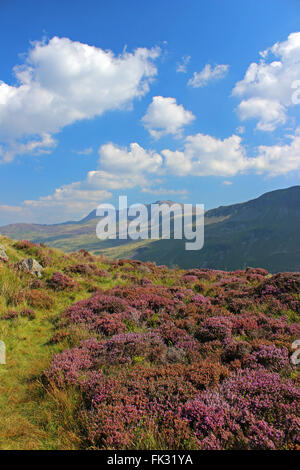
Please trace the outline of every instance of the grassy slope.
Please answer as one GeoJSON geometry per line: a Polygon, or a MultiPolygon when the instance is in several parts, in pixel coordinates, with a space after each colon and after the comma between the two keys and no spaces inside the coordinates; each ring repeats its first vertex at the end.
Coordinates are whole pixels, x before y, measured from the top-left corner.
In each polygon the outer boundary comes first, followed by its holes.
{"type": "MultiPolygon", "coordinates": [[[[25,273],[18,273],[12,269],[12,263],[32,255],[24,251],[15,249],[13,243],[4,237],[0,237],[0,243],[6,247],[10,260],[9,266],[0,262],[0,339],[5,342],[7,350],[7,365],[0,365],[0,449],[70,449],[78,447],[78,432],[73,417],[76,407],[77,397],[57,390],[51,391],[44,389],[41,377],[43,372],[49,365],[54,354],[66,348],[65,344],[48,344],[55,330],[55,323],[62,311],[73,302],[91,296],[83,279],[79,278],[83,283],[77,292],[53,292],[49,289],[47,293],[53,303],[52,308],[34,307],[37,316],[33,321],[26,318],[1,321],[1,317],[6,314],[8,310],[16,310],[20,311],[24,308],[32,308],[25,299],[20,298],[21,293],[28,292],[28,288],[34,277],[25,273]]],[[[66,257],[60,252],[43,248],[42,255],[51,257],[51,265],[44,270],[44,278],[49,278],[54,271],[62,270],[65,266],[78,262],[78,257],[73,255],[66,257]]],[[[112,287],[118,280],[114,279],[104,281],[100,279],[97,285],[103,288],[112,287]]],[[[108,267],[101,262],[97,262],[98,268],[108,267]]]]}

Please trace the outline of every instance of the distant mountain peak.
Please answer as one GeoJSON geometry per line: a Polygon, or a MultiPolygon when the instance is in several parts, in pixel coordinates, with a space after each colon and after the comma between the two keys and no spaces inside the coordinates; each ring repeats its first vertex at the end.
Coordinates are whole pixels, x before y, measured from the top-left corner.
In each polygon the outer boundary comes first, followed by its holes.
{"type": "MultiPolygon", "coordinates": [[[[268,192],[255,199],[240,203],[209,210],[205,214],[205,241],[203,250],[189,252],[184,249],[185,241],[176,239],[151,241],[146,240],[133,242],[129,240],[111,240],[99,241],[96,236],[96,225],[99,219],[96,215],[96,210],[91,211],[86,217],[79,221],[66,224],[43,225],[39,224],[14,224],[0,228],[0,233],[15,239],[25,239],[37,242],[43,242],[49,245],[69,251],[74,251],[81,248],[119,258],[132,258],[144,261],[152,261],[170,266],[177,265],[183,268],[191,268],[195,267],[231,270],[241,269],[246,266],[262,267],[267,269],[271,272],[288,271],[300,271],[300,246],[299,242],[300,222],[300,185],[268,192]]],[[[170,200],[157,200],[155,204],[175,204],[170,200]]],[[[152,204],[146,204],[148,212],[152,204]]]]}

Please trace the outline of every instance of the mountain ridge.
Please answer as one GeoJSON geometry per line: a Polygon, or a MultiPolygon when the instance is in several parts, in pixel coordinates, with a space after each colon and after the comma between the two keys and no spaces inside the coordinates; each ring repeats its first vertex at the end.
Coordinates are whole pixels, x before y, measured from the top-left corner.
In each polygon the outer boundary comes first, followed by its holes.
{"type": "MultiPolygon", "coordinates": [[[[98,254],[103,253],[113,258],[123,258],[127,257],[144,261],[152,261],[170,266],[177,265],[184,268],[203,267],[222,269],[235,269],[244,268],[248,265],[265,268],[272,272],[281,271],[300,271],[300,249],[298,241],[298,236],[300,228],[300,185],[268,192],[248,201],[208,210],[205,214],[205,241],[204,248],[198,252],[187,252],[184,248],[185,240],[145,240],[136,242],[131,240],[98,240],[95,233],[96,223],[99,219],[96,215],[96,210],[91,211],[87,216],[78,221],[52,225],[38,224],[11,224],[0,228],[0,233],[15,239],[26,239],[36,242],[42,242],[69,252],[84,248],[98,254]]],[[[158,201],[155,203],[171,203],[174,201],[158,201]]]]}

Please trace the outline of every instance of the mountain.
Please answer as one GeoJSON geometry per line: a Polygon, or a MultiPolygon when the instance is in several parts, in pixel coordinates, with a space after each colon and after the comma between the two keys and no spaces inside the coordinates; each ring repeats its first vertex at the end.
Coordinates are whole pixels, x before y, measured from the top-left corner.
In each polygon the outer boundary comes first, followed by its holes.
{"type": "MultiPolygon", "coordinates": [[[[177,265],[183,268],[201,267],[228,270],[235,270],[250,266],[267,268],[270,272],[287,271],[300,271],[300,246],[299,242],[300,224],[300,185],[289,188],[269,192],[255,199],[242,203],[227,206],[223,206],[207,211],[205,215],[205,238],[204,249],[197,251],[185,251],[185,240],[145,240],[141,241],[123,240],[109,240],[101,241],[96,238],[95,230],[98,219],[95,210],[79,222],[69,222],[65,224],[48,225],[28,224],[13,224],[0,228],[1,234],[6,235],[14,239],[26,239],[36,242],[43,242],[51,246],[63,249],[68,252],[83,248],[98,254],[103,253],[114,258],[130,258],[150,261],[171,266],[177,265]]],[[[164,202],[171,203],[171,201],[159,201],[164,202]]]]}

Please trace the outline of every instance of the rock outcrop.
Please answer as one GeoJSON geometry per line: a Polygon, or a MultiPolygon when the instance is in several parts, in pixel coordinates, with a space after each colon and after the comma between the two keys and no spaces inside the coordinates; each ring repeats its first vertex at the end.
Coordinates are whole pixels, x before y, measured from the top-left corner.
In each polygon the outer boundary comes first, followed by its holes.
{"type": "Polygon", "coordinates": [[[28,259],[24,259],[20,261],[17,265],[17,268],[22,271],[24,271],[37,276],[37,277],[41,277],[42,275],[43,268],[35,259],[29,258],[28,259]]]}

